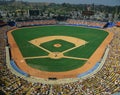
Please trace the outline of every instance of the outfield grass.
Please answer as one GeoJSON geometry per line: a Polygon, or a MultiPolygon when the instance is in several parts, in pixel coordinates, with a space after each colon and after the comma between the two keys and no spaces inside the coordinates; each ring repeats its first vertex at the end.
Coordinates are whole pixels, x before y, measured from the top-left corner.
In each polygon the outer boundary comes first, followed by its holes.
{"type": "Polygon", "coordinates": [[[26,60],[29,65],[34,68],[45,71],[49,71],[53,72],[56,71],[54,72],[68,71],[73,69],[78,68],[84,65],[85,61],[81,60],[66,59],[66,58],[59,59],[55,60],[57,59],[44,58],[42,59],[34,59],[30,60],[32,59],[26,60]]]}
{"type": "MultiPolygon", "coordinates": [[[[21,52],[24,58],[25,57],[43,56],[45,56],[49,54],[45,51],[35,46],[28,42],[29,41],[38,38],[48,36],[69,36],[79,38],[88,42],[87,44],[77,48],[65,53],[64,55],[67,56],[79,57],[84,58],[89,58],[99,46],[107,36],[108,34],[108,33],[102,30],[93,29],[89,28],[78,27],[72,26],[42,26],[42,27],[24,28],[13,31],[12,34],[13,35],[15,40],[18,45],[21,52]]],[[[26,60],[28,65],[32,66],[34,68],[39,69],[45,71],[65,71],[75,69],[81,67],[83,64],[84,66],[85,61],[70,59],[60,58],[62,59],[55,59],[46,58],[42,59],[30,59],[26,60]]],[[[71,48],[74,45],[67,42],[58,40],[62,45],[63,43],[68,45],[58,48],[53,47],[53,44],[58,42],[56,40],[52,42],[51,43],[47,42],[41,45],[43,46],[43,47],[51,50],[52,51],[59,51],[59,52],[65,49],[71,48]],[[48,45],[45,45],[46,44],[48,45]]]]}

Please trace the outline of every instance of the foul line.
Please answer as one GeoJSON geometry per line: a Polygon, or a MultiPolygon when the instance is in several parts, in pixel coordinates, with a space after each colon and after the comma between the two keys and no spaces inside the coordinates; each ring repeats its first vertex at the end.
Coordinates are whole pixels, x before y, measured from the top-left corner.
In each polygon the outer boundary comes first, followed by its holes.
{"type": "Polygon", "coordinates": [[[80,46],[78,46],[76,47],[74,47],[61,52],[61,53],[65,53],[74,49],[78,47],[80,46]]]}
{"type": "Polygon", "coordinates": [[[86,60],[87,61],[89,59],[85,58],[80,58],[76,57],[64,56],[64,58],[66,58],[78,60],[86,60]]]}
{"type": "Polygon", "coordinates": [[[45,51],[49,53],[53,53],[52,52],[40,46],[36,46],[39,48],[40,48],[45,51]]]}
{"type": "MultiPolygon", "coordinates": [[[[83,46],[83,45],[79,45],[79,46],[74,47],[61,52],[61,53],[65,53],[72,50],[77,48],[81,46],[83,46]]],[[[89,42],[87,42],[84,44],[85,45],[89,42]]]]}
{"type": "Polygon", "coordinates": [[[26,57],[23,59],[31,59],[42,58],[49,58],[49,56],[36,56],[34,57],[26,57]]]}

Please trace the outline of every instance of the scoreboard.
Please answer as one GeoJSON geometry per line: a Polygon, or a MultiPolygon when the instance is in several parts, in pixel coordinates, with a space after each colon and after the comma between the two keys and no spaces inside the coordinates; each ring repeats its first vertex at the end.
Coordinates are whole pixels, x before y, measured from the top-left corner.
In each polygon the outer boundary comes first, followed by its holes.
{"type": "Polygon", "coordinates": [[[29,10],[29,15],[32,16],[39,16],[40,12],[39,10],[29,10]]]}
{"type": "Polygon", "coordinates": [[[89,16],[94,15],[94,12],[92,11],[82,11],[82,15],[89,16]]]}

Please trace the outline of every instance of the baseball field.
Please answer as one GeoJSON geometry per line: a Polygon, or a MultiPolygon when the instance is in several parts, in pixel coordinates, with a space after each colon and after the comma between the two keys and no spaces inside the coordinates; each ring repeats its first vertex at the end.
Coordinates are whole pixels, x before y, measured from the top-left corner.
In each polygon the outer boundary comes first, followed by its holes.
{"type": "Polygon", "coordinates": [[[92,55],[105,39],[108,35],[110,33],[103,31],[105,30],[100,30],[96,29],[79,27],[71,26],[41,26],[39,27],[23,28],[15,30],[12,32],[11,32],[14,39],[23,57],[27,64],[28,65],[33,68],[41,71],[54,72],[61,72],[74,70],[79,68],[83,66],[89,59],[92,55]]]}

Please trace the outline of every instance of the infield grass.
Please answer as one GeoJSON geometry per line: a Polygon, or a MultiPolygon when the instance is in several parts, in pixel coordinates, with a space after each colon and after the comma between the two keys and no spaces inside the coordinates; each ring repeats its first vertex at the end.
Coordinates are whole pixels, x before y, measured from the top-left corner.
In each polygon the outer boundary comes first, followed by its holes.
{"type": "Polygon", "coordinates": [[[47,49],[48,50],[52,51],[53,52],[61,52],[65,50],[69,49],[75,46],[75,44],[62,40],[57,40],[59,39],[55,40],[49,41],[40,45],[41,46],[47,49]],[[61,46],[62,47],[57,47],[53,46],[56,44],[60,44],[61,46]]]}

